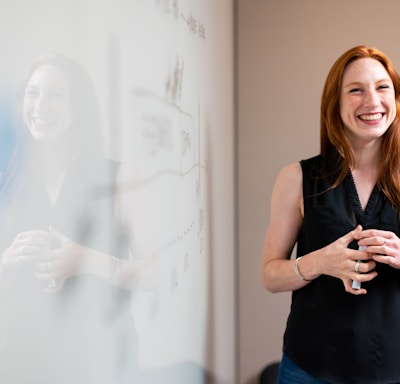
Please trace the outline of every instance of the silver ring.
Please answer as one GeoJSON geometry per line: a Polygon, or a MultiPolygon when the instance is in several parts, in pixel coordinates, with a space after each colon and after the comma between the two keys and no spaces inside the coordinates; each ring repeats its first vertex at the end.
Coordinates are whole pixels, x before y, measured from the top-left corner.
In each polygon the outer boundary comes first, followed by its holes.
{"type": "Polygon", "coordinates": [[[354,267],[354,271],[357,273],[359,273],[359,270],[360,260],[357,260],[354,267]]]}

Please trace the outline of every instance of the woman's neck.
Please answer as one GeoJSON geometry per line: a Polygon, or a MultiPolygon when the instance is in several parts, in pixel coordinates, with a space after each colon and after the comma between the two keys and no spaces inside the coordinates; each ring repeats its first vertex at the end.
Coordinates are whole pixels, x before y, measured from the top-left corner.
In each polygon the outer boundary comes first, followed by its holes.
{"type": "Polygon", "coordinates": [[[375,170],[379,169],[380,160],[381,158],[381,154],[380,147],[373,146],[369,147],[365,147],[361,148],[354,151],[354,163],[351,170],[361,170],[368,171],[375,170]]]}

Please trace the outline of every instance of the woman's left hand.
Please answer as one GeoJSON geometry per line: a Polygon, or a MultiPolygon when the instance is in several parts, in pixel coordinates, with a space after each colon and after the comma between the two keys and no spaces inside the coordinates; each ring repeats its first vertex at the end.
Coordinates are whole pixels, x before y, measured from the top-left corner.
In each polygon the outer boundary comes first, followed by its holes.
{"type": "Polygon", "coordinates": [[[375,261],[381,263],[389,265],[394,268],[400,269],[400,239],[396,234],[390,231],[370,229],[361,231],[357,236],[358,245],[366,247],[365,251],[369,253],[375,261]]]}

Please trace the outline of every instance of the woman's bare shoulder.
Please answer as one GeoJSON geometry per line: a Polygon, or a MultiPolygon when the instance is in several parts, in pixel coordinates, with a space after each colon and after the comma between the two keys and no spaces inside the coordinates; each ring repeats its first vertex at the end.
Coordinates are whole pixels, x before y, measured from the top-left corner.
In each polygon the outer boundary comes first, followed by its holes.
{"type": "Polygon", "coordinates": [[[297,185],[302,182],[302,171],[301,166],[299,162],[297,162],[285,166],[280,172],[278,176],[277,181],[285,184],[297,184],[297,185]]]}

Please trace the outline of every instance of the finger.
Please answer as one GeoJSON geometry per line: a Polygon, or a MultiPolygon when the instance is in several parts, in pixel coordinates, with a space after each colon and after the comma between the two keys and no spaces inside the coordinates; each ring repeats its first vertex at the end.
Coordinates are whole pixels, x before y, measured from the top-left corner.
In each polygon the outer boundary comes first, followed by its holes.
{"type": "Polygon", "coordinates": [[[46,251],[41,253],[38,259],[43,262],[53,262],[59,259],[62,254],[62,248],[51,248],[46,251]]]}
{"type": "Polygon", "coordinates": [[[19,254],[31,254],[35,253],[44,252],[50,248],[50,244],[49,240],[41,237],[29,236],[22,235],[17,237],[12,244],[12,248],[19,254]]]}
{"type": "Polygon", "coordinates": [[[350,257],[349,261],[351,261],[351,268],[352,270],[355,264],[358,260],[363,262],[364,263],[370,260],[371,260],[371,256],[369,252],[366,250],[360,249],[362,250],[351,250],[352,254],[351,252],[349,256],[350,257]]]}
{"type": "Polygon", "coordinates": [[[57,277],[58,265],[57,261],[52,260],[54,261],[43,261],[37,264],[36,269],[36,274],[35,272],[36,277],[42,280],[57,277]]]}
{"type": "Polygon", "coordinates": [[[32,231],[27,231],[19,233],[16,237],[16,241],[31,241],[34,239],[41,241],[48,242],[50,241],[51,237],[50,233],[48,231],[38,230],[30,230],[32,231]]]}
{"type": "Polygon", "coordinates": [[[43,253],[47,251],[47,250],[42,247],[38,246],[20,246],[16,248],[14,253],[16,257],[24,257],[22,256],[30,257],[32,258],[41,256],[43,253]]]}
{"type": "Polygon", "coordinates": [[[356,282],[362,283],[367,282],[372,280],[377,276],[377,272],[375,271],[371,271],[363,273],[353,271],[350,276],[353,282],[354,281],[358,281],[356,282]]]}
{"type": "Polygon", "coordinates": [[[56,230],[52,227],[50,225],[49,229],[49,233],[53,236],[53,239],[55,239],[59,241],[61,243],[71,240],[60,232],[56,230]]]}
{"type": "Polygon", "coordinates": [[[381,230],[373,229],[367,229],[369,230],[364,230],[360,232],[360,233],[356,235],[357,240],[359,240],[363,242],[363,244],[368,245],[372,244],[375,245],[381,245],[386,239],[386,241],[390,240],[394,236],[393,232],[381,230]]]}
{"type": "Polygon", "coordinates": [[[357,289],[353,288],[352,284],[352,280],[346,279],[347,280],[343,281],[345,289],[345,291],[351,294],[356,295],[363,295],[367,293],[367,291],[366,289],[362,287],[359,289],[357,289]]]}
{"type": "Polygon", "coordinates": [[[389,241],[386,239],[380,238],[374,239],[369,239],[364,241],[365,244],[369,243],[368,245],[362,246],[364,247],[366,252],[371,255],[375,255],[394,256],[396,251],[396,250],[391,247],[389,241]]]}
{"type": "Polygon", "coordinates": [[[347,291],[350,293],[354,295],[363,295],[367,294],[367,290],[364,288],[357,289],[353,288],[351,288],[351,291],[347,291]]]}
{"type": "Polygon", "coordinates": [[[374,270],[376,266],[376,264],[374,261],[370,260],[368,262],[360,260],[357,260],[354,265],[354,272],[361,274],[366,274],[374,270]],[[360,261],[360,263],[357,262],[360,261]]]}
{"type": "Polygon", "coordinates": [[[358,245],[362,247],[368,247],[368,251],[371,252],[371,247],[382,247],[389,246],[389,239],[379,236],[373,236],[375,237],[371,237],[363,239],[358,241],[358,245]]]}
{"type": "Polygon", "coordinates": [[[38,237],[34,237],[30,236],[29,237],[25,237],[21,240],[18,240],[18,244],[24,245],[37,246],[44,247],[48,247],[50,242],[49,243],[49,238],[38,237]]]}
{"type": "Polygon", "coordinates": [[[395,257],[387,255],[377,254],[375,255],[373,255],[373,260],[382,264],[384,264],[396,266],[398,265],[397,259],[395,257]]]}
{"type": "MultiPolygon", "coordinates": [[[[15,265],[20,265],[26,263],[31,262],[36,258],[33,256],[22,255],[15,258],[15,265]]],[[[5,263],[8,264],[10,263],[5,263]]]]}
{"type": "Polygon", "coordinates": [[[357,227],[340,238],[346,245],[348,245],[357,237],[362,230],[362,228],[359,224],[357,227]]]}

